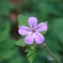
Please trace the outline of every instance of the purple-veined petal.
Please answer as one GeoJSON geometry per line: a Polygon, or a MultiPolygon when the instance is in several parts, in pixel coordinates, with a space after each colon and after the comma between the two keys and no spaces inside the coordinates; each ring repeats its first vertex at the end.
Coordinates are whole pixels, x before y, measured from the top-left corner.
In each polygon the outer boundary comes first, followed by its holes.
{"type": "Polygon", "coordinates": [[[24,40],[26,44],[27,44],[31,45],[34,41],[34,37],[32,32],[30,33],[26,36],[24,40]]]}
{"type": "Polygon", "coordinates": [[[25,35],[31,32],[31,31],[28,27],[24,26],[20,26],[18,30],[18,33],[22,35],[25,35]]]}
{"type": "Polygon", "coordinates": [[[38,32],[36,32],[35,35],[35,40],[37,44],[40,44],[44,42],[44,36],[42,35],[38,32]]]}
{"type": "Polygon", "coordinates": [[[36,27],[37,22],[37,18],[33,17],[29,17],[28,20],[29,25],[31,29],[35,29],[36,27]]]}
{"type": "Polygon", "coordinates": [[[37,26],[36,31],[40,32],[48,30],[47,29],[47,24],[43,22],[41,23],[37,26]]]}

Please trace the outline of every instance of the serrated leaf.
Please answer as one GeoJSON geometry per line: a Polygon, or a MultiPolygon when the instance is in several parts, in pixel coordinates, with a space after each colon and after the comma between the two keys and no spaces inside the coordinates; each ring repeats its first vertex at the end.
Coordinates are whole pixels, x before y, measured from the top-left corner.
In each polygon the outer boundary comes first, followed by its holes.
{"type": "Polygon", "coordinates": [[[24,47],[25,45],[26,47],[25,41],[24,43],[24,39],[19,39],[19,40],[15,42],[16,45],[24,47]]]}
{"type": "Polygon", "coordinates": [[[27,56],[30,63],[32,63],[35,57],[36,53],[36,51],[34,47],[33,48],[29,47],[31,48],[28,47],[25,51],[28,53],[27,56]]]}
{"type": "Polygon", "coordinates": [[[29,62],[32,63],[35,57],[36,53],[35,52],[31,54],[28,58],[29,62]]]}
{"type": "Polygon", "coordinates": [[[48,26],[48,21],[46,21],[45,22],[48,26]]]}
{"type": "Polygon", "coordinates": [[[28,58],[32,53],[30,50],[27,55],[28,58]]]}
{"type": "Polygon", "coordinates": [[[30,50],[29,46],[25,51],[26,52],[30,51],[30,50]]]}
{"type": "Polygon", "coordinates": [[[46,31],[40,33],[43,35],[44,35],[48,32],[46,31]]]}
{"type": "Polygon", "coordinates": [[[19,16],[18,14],[18,27],[22,26],[23,25],[28,26],[28,18],[27,17],[20,14],[19,16]]]}

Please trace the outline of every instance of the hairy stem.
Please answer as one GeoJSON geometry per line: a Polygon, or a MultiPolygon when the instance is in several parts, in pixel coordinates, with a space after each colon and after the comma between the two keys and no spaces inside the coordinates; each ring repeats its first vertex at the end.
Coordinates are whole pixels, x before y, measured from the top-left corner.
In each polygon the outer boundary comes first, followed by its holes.
{"type": "Polygon", "coordinates": [[[54,57],[58,63],[61,63],[58,58],[54,55],[46,45],[46,44],[43,43],[42,46],[54,57]]]}

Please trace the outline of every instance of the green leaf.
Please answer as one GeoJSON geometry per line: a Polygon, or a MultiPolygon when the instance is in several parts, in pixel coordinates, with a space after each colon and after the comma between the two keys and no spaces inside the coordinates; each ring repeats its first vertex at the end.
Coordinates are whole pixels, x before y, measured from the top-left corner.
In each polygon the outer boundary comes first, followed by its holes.
{"type": "Polygon", "coordinates": [[[40,33],[43,35],[44,35],[48,32],[46,31],[40,33]]]}
{"type": "Polygon", "coordinates": [[[18,27],[22,26],[23,25],[28,26],[28,18],[27,17],[20,14],[19,16],[18,14],[18,27]]]}
{"type": "Polygon", "coordinates": [[[15,42],[16,45],[24,47],[25,45],[26,47],[25,41],[24,43],[24,39],[19,39],[19,40],[15,42]]]}
{"type": "Polygon", "coordinates": [[[34,51],[28,58],[29,62],[32,63],[35,57],[36,53],[34,51]]]}
{"type": "Polygon", "coordinates": [[[45,22],[48,26],[48,21],[46,21],[45,22]]]}
{"type": "Polygon", "coordinates": [[[35,57],[36,53],[36,51],[34,47],[33,46],[31,47],[26,49],[25,52],[29,53],[27,55],[27,56],[30,63],[32,63],[35,57]],[[32,47],[33,47],[33,48],[32,49],[32,47]]]}

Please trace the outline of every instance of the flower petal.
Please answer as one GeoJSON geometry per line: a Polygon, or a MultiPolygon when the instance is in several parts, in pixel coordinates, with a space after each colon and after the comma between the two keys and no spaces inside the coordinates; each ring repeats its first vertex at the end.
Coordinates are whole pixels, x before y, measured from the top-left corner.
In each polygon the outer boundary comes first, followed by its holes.
{"type": "Polygon", "coordinates": [[[38,32],[36,32],[35,35],[35,40],[37,44],[40,44],[44,42],[44,36],[42,35],[38,32]]]}
{"type": "Polygon", "coordinates": [[[36,27],[37,22],[37,18],[33,17],[29,17],[28,20],[29,25],[31,29],[35,29],[36,27]]]}
{"type": "Polygon", "coordinates": [[[26,44],[27,44],[31,45],[34,41],[34,37],[32,32],[26,36],[24,40],[26,44]]]}
{"type": "Polygon", "coordinates": [[[41,23],[37,26],[36,31],[40,32],[48,30],[47,29],[47,24],[43,22],[41,23]]]}
{"type": "Polygon", "coordinates": [[[19,34],[23,35],[27,34],[31,31],[28,27],[24,26],[20,26],[18,30],[19,34]]]}

